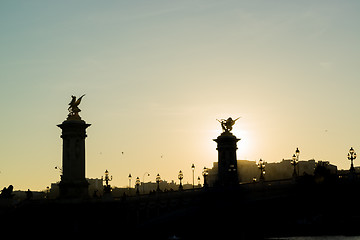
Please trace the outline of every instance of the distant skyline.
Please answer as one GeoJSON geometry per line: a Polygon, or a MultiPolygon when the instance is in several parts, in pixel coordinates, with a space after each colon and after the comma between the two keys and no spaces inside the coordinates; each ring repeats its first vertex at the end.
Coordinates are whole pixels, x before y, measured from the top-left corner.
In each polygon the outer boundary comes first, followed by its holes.
{"type": "MultiPolygon", "coordinates": [[[[215,119],[241,116],[234,126],[233,133],[239,138],[237,159],[275,162],[291,157],[297,146],[301,152],[299,160],[326,160],[342,169],[347,169],[351,166],[346,156],[351,146],[360,153],[360,114],[357,108],[360,98],[359,64],[360,56],[359,1],[204,1],[67,1],[55,2],[35,0],[31,1],[1,1],[0,6],[0,106],[2,111],[0,129],[0,182],[2,187],[12,184],[15,189],[41,190],[60,180],[59,173],[54,166],[61,166],[61,132],[57,125],[66,119],[68,104],[73,96],[87,95],[82,99],[80,116],[92,126],[87,129],[86,150],[86,178],[100,178],[107,168],[113,177],[112,186],[127,186],[129,172],[133,176],[132,185],[148,171],[147,181],[155,181],[156,174],[169,181],[176,180],[180,169],[184,174],[184,183],[192,181],[191,165],[196,164],[195,177],[200,176],[204,166],[211,167],[217,160],[216,143],[212,140],[221,133],[221,126],[215,119]]],[[[353,165],[360,165],[358,158],[353,165]]]]}

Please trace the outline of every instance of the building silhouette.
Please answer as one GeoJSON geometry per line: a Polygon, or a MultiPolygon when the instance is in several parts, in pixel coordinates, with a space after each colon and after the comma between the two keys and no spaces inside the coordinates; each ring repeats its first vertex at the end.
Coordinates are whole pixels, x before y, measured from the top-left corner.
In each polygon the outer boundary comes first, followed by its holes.
{"type": "MultiPolygon", "coordinates": [[[[287,179],[291,179],[293,175],[293,167],[291,164],[291,160],[286,160],[284,159],[280,162],[270,163],[266,163],[265,180],[270,181],[287,179]]],[[[239,179],[239,183],[247,183],[252,182],[255,180],[259,180],[260,174],[256,161],[246,160],[237,160],[237,167],[239,179]]],[[[306,161],[299,161],[299,164],[297,165],[299,176],[309,175],[313,177],[316,166],[320,164],[325,166],[329,170],[331,174],[337,174],[337,167],[331,164],[327,161],[319,161],[317,162],[313,159],[306,161]]],[[[208,183],[210,187],[216,185],[218,168],[218,162],[214,162],[212,168],[208,169],[208,183]]]]}

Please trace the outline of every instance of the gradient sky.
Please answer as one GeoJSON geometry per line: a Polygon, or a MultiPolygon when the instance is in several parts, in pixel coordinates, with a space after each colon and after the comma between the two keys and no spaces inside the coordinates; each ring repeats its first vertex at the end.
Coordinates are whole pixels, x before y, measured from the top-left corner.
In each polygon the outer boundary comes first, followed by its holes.
{"type": "Polygon", "coordinates": [[[56,125],[65,120],[70,96],[86,94],[80,106],[82,119],[91,124],[86,142],[86,177],[99,179],[107,168],[113,177],[112,186],[127,186],[129,173],[142,179],[145,171],[152,175],[144,180],[154,180],[158,172],[164,180],[177,180],[178,171],[183,170],[185,182],[192,182],[191,163],[196,165],[195,175],[199,176],[203,167],[211,167],[217,159],[216,143],[211,141],[221,133],[221,128],[216,119],[241,116],[234,126],[233,134],[242,139],[238,144],[237,159],[257,160],[261,158],[268,162],[277,162],[290,157],[299,146],[301,160],[327,160],[341,169],[350,167],[346,155],[350,147],[360,151],[359,75],[360,67],[360,1],[216,1],[206,0],[192,1],[27,1],[0,1],[0,101],[1,113],[0,136],[0,186],[14,185],[15,189],[41,190],[59,180],[59,172],[53,168],[61,165],[62,146],[61,131],[56,125]]]}

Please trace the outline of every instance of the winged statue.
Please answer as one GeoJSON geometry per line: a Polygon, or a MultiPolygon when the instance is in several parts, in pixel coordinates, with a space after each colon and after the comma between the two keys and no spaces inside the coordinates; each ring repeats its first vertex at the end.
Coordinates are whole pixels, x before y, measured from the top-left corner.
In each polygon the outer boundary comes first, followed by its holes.
{"type": "Polygon", "coordinates": [[[222,128],[224,133],[230,133],[230,132],[232,129],[232,127],[235,123],[240,117],[235,119],[234,121],[230,116],[228,119],[223,119],[219,120],[217,119],[218,122],[220,122],[222,128]]]}
{"type": "Polygon", "coordinates": [[[78,113],[81,111],[78,106],[81,102],[82,98],[86,95],[85,94],[80,97],[81,98],[76,99],[76,96],[72,95],[71,97],[72,97],[71,103],[70,101],[69,106],[68,110],[69,112],[68,116],[68,119],[74,120],[75,119],[81,119],[78,113]]]}

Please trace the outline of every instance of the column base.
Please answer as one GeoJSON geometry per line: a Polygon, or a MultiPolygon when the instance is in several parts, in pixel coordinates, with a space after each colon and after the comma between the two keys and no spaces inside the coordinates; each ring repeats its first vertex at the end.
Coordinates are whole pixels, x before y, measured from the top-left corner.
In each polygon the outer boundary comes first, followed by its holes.
{"type": "Polygon", "coordinates": [[[89,198],[88,188],[89,184],[86,180],[84,181],[71,182],[67,182],[61,181],[59,184],[59,193],[60,193],[59,197],[62,198],[66,198],[79,199],[89,198]]]}

